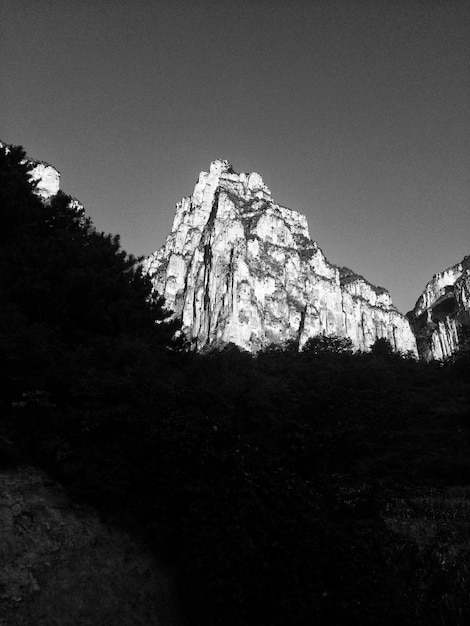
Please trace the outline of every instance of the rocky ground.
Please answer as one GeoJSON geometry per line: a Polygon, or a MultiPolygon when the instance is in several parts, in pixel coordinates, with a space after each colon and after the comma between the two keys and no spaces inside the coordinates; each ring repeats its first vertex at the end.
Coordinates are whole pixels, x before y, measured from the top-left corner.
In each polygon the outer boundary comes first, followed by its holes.
{"type": "Polygon", "coordinates": [[[62,488],[45,474],[32,468],[0,471],[0,626],[7,626],[108,626],[128,625],[173,626],[180,623],[174,604],[171,575],[128,536],[103,524],[93,510],[72,503],[62,488]]]}

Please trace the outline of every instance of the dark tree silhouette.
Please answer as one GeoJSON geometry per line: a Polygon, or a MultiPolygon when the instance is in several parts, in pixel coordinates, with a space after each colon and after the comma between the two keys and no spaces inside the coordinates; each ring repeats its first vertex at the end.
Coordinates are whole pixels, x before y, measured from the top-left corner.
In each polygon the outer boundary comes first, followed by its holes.
{"type": "Polygon", "coordinates": [[[375,356],[382,358],[389,358],[397,355],[396,353],[388,340],[384,338],[378,338],[372,345],[370,349],[370,353],[375,356]]]}
{"type": "Polygon", "coordinates": [[[57,337],[69,343],[79,343],[93,340],[96,334],[111,337],[124,333],[133,333],[151,335],[162,344],[168,343],[177,329],[177,323],[161,324],[169,317],[162,298],[150,299],[151,287],[149,280],[142,276],[138,260],[121,249],[119,237],[97,232],[91,221],[70,197],[61,192],[44,204],[33,192],[36,185],[29,180],[31,167],[25,160],[25,153],[20,147],[0,150],[0,170],[2,221],[0,272],[0,285],[5,297],[19,307],[30,322],[43,324],[53,329],[57,337]]]}
{"type": "Polygon", "coordinates": [[[349,338],[327,335],[319,335],[310,338],[307,340],[302,349],[305,354],[316,355],[328,353],[343,354],[352,354],[353,350],[353,346],[352,342],[349,338]]]}

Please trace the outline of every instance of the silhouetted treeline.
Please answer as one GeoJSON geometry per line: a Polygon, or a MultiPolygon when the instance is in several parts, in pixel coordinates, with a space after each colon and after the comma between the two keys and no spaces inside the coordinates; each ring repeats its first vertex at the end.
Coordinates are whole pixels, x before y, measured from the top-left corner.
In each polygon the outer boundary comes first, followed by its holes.
{"type": "Polygon", "coordinates": [[[3,225],[0,238],[0,346],[1,386],[0,451],[4,463],[40,465],[62,481],[76,498],[94,504],[105,518],[130,530],[176,567],[181,604],[190,625],[259,626],[467,624],[470,614],[468,591],[470,523],[458,528],[450,522],[435,534],[426,515],[404,516],[406,530],[386,517],[391,503],[408,502],[470,483],[470,388],[468,356],[462,355],[445,364],[428,364],[395,354],[380,340],[368,354],[353,354],[349,342],[333,338],[313,338],[299,354],[295,345],[273,346],[253,357],[233,346],[203,354],[187,353],[174,337],[178,325],[167,321],[162,301],[150,304],[150,286],[140,273],[135,259],[121,251],[118,239],[96,232],[89,220],[62,193],[46,206],[34,196],[21,148],[0,156],[0,196],[3,225]]]}

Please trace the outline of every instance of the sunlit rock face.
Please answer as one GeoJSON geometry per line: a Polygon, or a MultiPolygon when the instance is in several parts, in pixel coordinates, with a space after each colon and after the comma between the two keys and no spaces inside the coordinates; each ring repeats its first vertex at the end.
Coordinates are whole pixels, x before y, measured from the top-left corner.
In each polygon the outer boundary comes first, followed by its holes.
{"type": "Polygon", "coordinates": [[[52,166],[44,162],[31,161],[33,168],[30,175],[32,180],[37,182],[37,185],[34,191],[37,195],[46,200],[57,194],[60,186],[60,173],[52,166]]]}
{"type": "Polygon", "coordinates": [[[429,281],[414,308],[408,315],[416,334],[419,353],[421,357],[427,360],[435,359],[440,360],[447,358],[460,349],[462,342],[470,337],[470,255],[464,258],[461,262],[436,275],[429,281]]]}
{"type": "Polygon", "coordinates": [[[227,160],[217,160],[211,163],[209,172],[202,172],[191,196],[184,198],[177,206],[172,229],[163,248],[149,257],[144,265],[152,280],[156,292],[165,296],[166,304],[183,321],[183,330],[197,349],[231,342],[250,351],[255,351],[273,342],[298,341],[301,347],[308,338],[319,334],[336,335],[351,339],[356,349],[367,350],[377,338],[386,338],[397,351],[416,353],[416,343],[408,320],[395,309],[386,290],[375,287],[351,271],[329,263],[315,241],[310,238],[306,217],[297,212],[276,204],[259,174],[236,174],[227,160]]]}
{"type": "MultiPolygon", "coordinates": [[[[30,174],[31,181],[35,181],[37,184],[34,193],[44,200],[47,200],[58,193],[60,186],[60,173],[52,166],[44,161],[40,161],[28,158],[23,161],[29,163],[32,167],[30,174]]],[[[6,150],[7,155],[10,151],[10,146],[0,140],[0,149],[6,150]]]]}

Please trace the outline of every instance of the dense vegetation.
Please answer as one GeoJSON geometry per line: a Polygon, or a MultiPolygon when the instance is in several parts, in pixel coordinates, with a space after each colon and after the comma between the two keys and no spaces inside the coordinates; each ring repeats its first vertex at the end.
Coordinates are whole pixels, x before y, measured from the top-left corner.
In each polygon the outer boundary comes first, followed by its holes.
{"type": "Polygon", "coordinates": [[[22,149],[0,152],[0,202],[3,226],[0,236],[0,454],[4,464],[32,463],[48,470],[65,484],[74,497],[96,505],[103,517],[130,530],[176,567],[181,603],[189,625],[259,626],[441,624],[463,625],[469,623],[470,527],[466,495],[470,495],[470,369],[467,355],[443,365],[422,363],[395,354],[380,340],[368,354],[353,354],[347,341],[331,338],[313,338],[299,354],[295,345],[272,347],[254,357],[231,346],[204,354],[187,353],[173,337],[178,326],[168,320],[162,301],[149,303],[150,286],[139,272],[137,260],[121,251],[118,239],[96,232],[88,218],[62,193],[45,205],[34,195],[22,149]]]}

